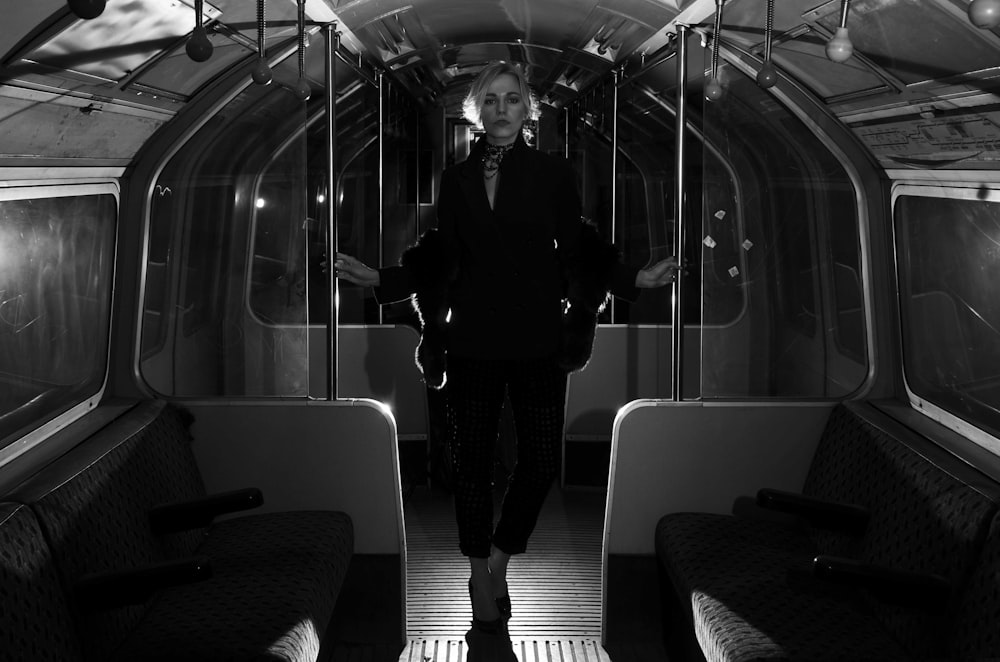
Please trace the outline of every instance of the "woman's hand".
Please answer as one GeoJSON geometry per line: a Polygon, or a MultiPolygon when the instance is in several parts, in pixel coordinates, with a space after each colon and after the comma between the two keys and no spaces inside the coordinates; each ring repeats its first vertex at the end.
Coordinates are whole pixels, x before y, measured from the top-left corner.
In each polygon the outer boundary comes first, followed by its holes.
{"type": "Polygon", "coordinates": [[[380,285],[380,276],[378,271],[369,267],[354,257],[337,252],[334,264],[334,272],[337,277],[358,285],[376,287],[380,285]]]}
{"type": "Polygon", "coordinates": [[[676,273],[679,268],[675,257],[670,257],[638,272],[636,277],[635,284],[637,288],[656,288],[664,286],[668,284],[676,279],[676,273]]]}

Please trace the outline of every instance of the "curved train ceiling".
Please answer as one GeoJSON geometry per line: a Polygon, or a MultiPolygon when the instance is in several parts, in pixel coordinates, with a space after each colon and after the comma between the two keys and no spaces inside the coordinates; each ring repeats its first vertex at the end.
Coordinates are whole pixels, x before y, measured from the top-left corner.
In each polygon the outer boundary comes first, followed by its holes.
{"type": "MultiPolygon", "coordinates": [[[[452,114],[468,80],[489,59],[523,62],[538,93],[552,107],[567,104],[616,72],[621,81],[638,81],[654,92],[671,99],[675,68],[666,61],[674,50],[675,27],[681,23],[702,34],[701,43],[711,49],[717,7],[722,6],[721,46],[758,66],[765,53],[767,0],[361,0],[24,0],[0,0],[5,21],[0,36],[0,165],[75,164],[125,166],[152,133],[202,94],[218,94],[218,80],[244,86],[255,64],[260,40],[258,8],[265,4],[264,51],[272,63],[287,56],[293,63],[299,39],[299,9],[307,25],[305,80],[314,92],[324,85],[320,27],[334,21],[341,38],[340,58],[370,77],[382,72],[424,104],[443,104],[452,114]],[[208,61],[195,62],[185,47],[199,21],[212,48],[208,61]],[[99,14],[86,20],[77,14],[99,14]]],[[[1000,0],[934,0],[777,0],[774,7],[770,58],[784,78],[796,80],[853,130],[884,166],[996,168],[1000,160],[1000,30],[976,27],[970,18],[1000,16],[1000,0]],[[825,51],[844,18],[854,53],[844,62],[832,62],[825,51]]],[[[302,86],[291,65],[275,76],[275,83],[293,93],[302,86]]],[[[709,59],[697,54],[695,69],[702,74],[709,59]]]]}

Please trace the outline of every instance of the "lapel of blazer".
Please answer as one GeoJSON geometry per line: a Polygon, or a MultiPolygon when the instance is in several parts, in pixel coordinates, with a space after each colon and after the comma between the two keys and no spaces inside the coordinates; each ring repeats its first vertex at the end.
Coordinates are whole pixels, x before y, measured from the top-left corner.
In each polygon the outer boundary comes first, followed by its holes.
{"type": "Polygon", "coordinates": [[[505,156],[500,168],[500,179],[494,205],[494,212],[499,219],[506,219],[516,216],[523,208],[527,199],[529,190],[536,183],[532,180],[540,175],[533,170],[537,163],[535,159],[531,158],[531,148],[524,142],[523,138],[519,136],[515,147],[505,156]]]}
{"type": "Polygon", "coordinates": [[[481,144],[484,139],[480,139],[473,148],[468,158],[460,165],[460,185],[467,204],[474,218],[485,221],[492,218],[493,211],[490,207],[483,182],[481,158],[483,148],[481,144]]]}
{"type": "Polygon", "coordinates": [[[515,148],[505,156],[501,165],[499,181],[493,208],[489,206],[482,175],[481,158],[482,151],[481,140],[476,144],[469,157],[461,166],[461,187],[467,203],[475,218],[486,220],[498,219],[516,215],[524,203],[524,195],[533,184],[532,179],[538,177],[536,159],[531,158],[531,149],[519,135],[515,148]]]}

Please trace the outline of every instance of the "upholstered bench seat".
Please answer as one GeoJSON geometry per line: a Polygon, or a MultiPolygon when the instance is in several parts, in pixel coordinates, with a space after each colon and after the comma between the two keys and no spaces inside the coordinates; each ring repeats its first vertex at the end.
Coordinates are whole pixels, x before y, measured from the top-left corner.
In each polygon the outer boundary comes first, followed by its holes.
{"type": "Polygon", "coordinates": [[[734,662],[783,659],[820,661],[909,660],[905,651],[876,623],[857,591],[836,591],[810,575],[815,546],[802,529],[766,521],[755,521],[708,513],[676,513],[663,517],[656,528],[656,550],[678,592],[690,598],[689,607],[695,636],[707,660],[734,662]]]}
{"type": "Polygon", "coordinates": [[[993,520],[978,562],[961,597],[955,619],[956,626],[952,636],[949,657],[954,660],[1000,660],[1000,591],[1000,513],[993,520]]]}
{"type": "Polygon", "coordinates": [[[1000,486],[963,461],[867,402],[848,402],[834,407],[816,450],[800,495],[763,489],[757,504],[799,514],[786,525],[773,519],[773,512],[762,518],[719,514],[682,512],[666,514],[653,532],[668,604],[665,613],[676,615],[708,662],[734,662],[746,660],[866,660],[947,659],[959,650],[1000,658],[1000,648],[975,634],[980,628],[995,628],[995,621],[977,616],[973,604],[987,604],[994,614],[1000,601],[990,595],[1000,581],[994,575],[998,561],[982,550],[994,549],[1000,486]]]}
{"type": "Polygon", "coordinates": [[[260,502],[258,490],[237,491],[223,495],[207,495],[190,444],[188,413],[161,401],[141,401],[9,493],[8,499],[30,508],[64,597],[63,608],[72,616],[69,630],[78,633],[84,661],[248,661],[315,662],[326,634],[354,549],[353,524],[347,513],[333,511],[298,511],[214,516],[215,507],[204,518],[204,503],[231,502],[244,509],[260,502]]]}
{"type": "Polygon", "coordinates": [[[161,661],[214,662],[225,660],[315,660],[350,561],[353,539],[352,522],[343,512],[299,511],[246,516],[213,525],[198,553],[212,560],[213,576],[206,581],[162,591],[112,660],[155,662],[161,661]]]}
{"type": "Polygon", "coordinates": [[[70,608],[50,551],[37,521],[30,509],[22,504],[0,503],[0,617],[0,659],[39,662],[82,662],[83,656],[82,647],[70,608]]]}

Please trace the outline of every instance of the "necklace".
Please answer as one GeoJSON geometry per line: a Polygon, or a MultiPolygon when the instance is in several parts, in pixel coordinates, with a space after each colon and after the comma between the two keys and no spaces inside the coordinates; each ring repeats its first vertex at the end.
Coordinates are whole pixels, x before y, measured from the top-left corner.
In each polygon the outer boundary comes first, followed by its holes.
{"type": "Polygon", "coordinates": [[[489,179],[493,178],[497,173],[504,156],[514,147],[514,143],[503,145],[497,145],[486,143],[485,150],[482,159],[484,178],[489,179]]]}

